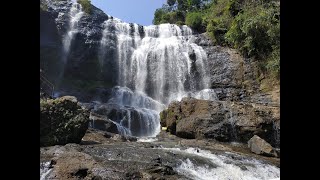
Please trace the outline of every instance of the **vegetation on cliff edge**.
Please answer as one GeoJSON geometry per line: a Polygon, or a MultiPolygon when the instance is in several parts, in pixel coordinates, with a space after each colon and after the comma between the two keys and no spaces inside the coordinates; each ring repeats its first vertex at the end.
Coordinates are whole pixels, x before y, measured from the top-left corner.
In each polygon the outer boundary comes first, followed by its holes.
{"type": "Polygon", "coordinates": [[[251,0],[167,0],[167,3],[155,11],[153,24],[170,23],[180,25],[186,24],[196,31],[200,33],[206,32],[216,45],[228,46],[237,49],[246,57],[253,58],[259,61],[261,65],[261,71],[273,77],[279,78],[280,70],[280,2],[277,0],[259,0],[255,1],[251,0]]]}
{"type": "Polygon", "coordinates": [[[77,0],[78,3],[81,4],[82,7],[84,12],[88,13],[86,14],[91,14],[92,8],[91,4],[91,0],[77,0]]]}

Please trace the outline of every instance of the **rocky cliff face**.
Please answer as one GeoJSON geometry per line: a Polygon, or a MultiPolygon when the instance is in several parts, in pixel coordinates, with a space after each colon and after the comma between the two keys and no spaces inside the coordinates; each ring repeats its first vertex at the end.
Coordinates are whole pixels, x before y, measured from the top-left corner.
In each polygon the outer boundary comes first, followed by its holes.
{"type": "MultiPolygon", "coordinates": [[[[107,15],[99,9],[93,6],[91,14],[83,13],[79,19],[76,19],[76,15],[72,15],[72,1],[63,1],[41,0],[40,17],[41,31],[40,44],[40,58],[41,66],[55,84],[61,87],[61,92],[66,91],[75,95],[81,100],[89,101],[95,99],[103,101],[107,101],[110,92],[109,88],[117,84],[118,73],[115,63],[102,65],[98,62],[101,55],[101,45],[105,28],[105,21],[113,17],[107,15]],[[71,26],[74,28],[67,55],[64,49],[64,41],[70,32],[71,26]],[[70,20],[77,20],[76,25],[70,24],[70,20]]],[[[252,94],[259,89],[257,64],[253,60],[242,58],[236,51],[229,48],[214,46],[205,34],[195,34],[192,41],[203,48],[207,56],[210,81],[208,87],[214,89],[219,100],[244,100],[247,96],[252,94]]],[[[112,59],[117,58],[114,50],[117,39],[110,38],[104,53],[112,59]]],[[[146,33],[143,26],[138,26],[139,35],[143,37],[146,33]]],[[[189,54],[190,60],[193,54],[189,54]]],[[[109,31],[116,31],[114,28],[109,31]]],[[[130,24],[133,28],[134,24],[130,24]]]]}
{"type": "Polygon", "coordinates": [[[162,111],[160,115],[161,119],[161,125],[167,127],[169,132],[183,138],[214,139],[225,142],[236,141],[246,143],[254,135],[258,135],[275,147],[280,147],[280,115],[279,108],[277,107],[268,106],[255,103],[236,102],[226,101],[216,101],[200,100],[192,98],[185,98],[178,102],[174,102],[169,105],[168,109],[162,111]]]}
{"type": "Polygon", "coordinates": [[[111,101],[113,105],[100,105],[95,111],[130,130],[136,135],[154,134],[159,119],[157,113],[170,103],[172,99],[182,96],[191,96],[201,99],[210,99],[211,101],[188,99],[170,104],[168,109],[161,113],[162,118],[161,124],[168,127],[171,132],[179,136],[189,138],[213,138],[223,141],[239,141],[246,142],[255,134],[265,139],[274,146],[278,146],[279,127],[279,90],[268,92],[262,91],[260,81],[261,77],[257,67],[259,65],[253,59],[243,58],[235,50],[225,47],[215,46],[205,34],[196,34],[189,28],[185,26],[165,25],[144,27],[136,24],[123,22],[107,15],[96,7],[92,6],[92,14],[87,14],[81,10],[81,6],[69,1],[41,0],[40,5],[40,59],[41,67],[55,84],[60,95],[67,94],[73,95],[83,102],[97,100],[103,103],[111,101]],[[111,87],[122,86],[117,88],[116,94],[122,98],[112,95],[114,91],[111,87]],[[148,127],[149,132],[140,127],[148,127]],[[121,102],[127,99],[131,102],[121,102]],[[151,108],[151,104],[157,104],[151,108]]]}
{"type": "Polygon", "coordinates": [[[70,94],[76,95],[79,99],[88,101],[92,99],[96,96],[103,96],[108,92],[98,87],[106,85],[111,87],[112,83],[108,78],[112,76],[112,71],[110,76],[101,74],[98,59],[98,54],[103,28],[103,22],[108,19],[108,16],[99,9],[93,6],[92,7],[92,13],[90,14],[83,13],[80,19],[77,19],[74,14],[72,14],[73,1],[60,1],[42,0],[40,3],[40,35],[40,61],[41,67],[50,79],[57,87],[61,89],[61,93],[70,94]],[[70,33],[72,33],[68,46],[68,50],[65,49],[67,43],[65,41],[70,33]],[[79,20],[73,24],[69,23],[75,20],[79,20]],[[72,25],[74,26],[72,30],[72,25]]]}

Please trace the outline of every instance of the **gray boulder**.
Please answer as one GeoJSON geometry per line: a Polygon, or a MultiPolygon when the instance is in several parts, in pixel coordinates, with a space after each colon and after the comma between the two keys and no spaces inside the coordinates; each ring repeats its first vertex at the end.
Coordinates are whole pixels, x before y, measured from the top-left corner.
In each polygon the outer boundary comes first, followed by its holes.
{"type": "Polygon", "coordinates": [[[248,146],[253,153],[261,155],[273,157],[277,157],[277,154],[273,147],[268,143],[264,140],[258,136],[256,135],[254,135],[248,142],[248,146]]]}

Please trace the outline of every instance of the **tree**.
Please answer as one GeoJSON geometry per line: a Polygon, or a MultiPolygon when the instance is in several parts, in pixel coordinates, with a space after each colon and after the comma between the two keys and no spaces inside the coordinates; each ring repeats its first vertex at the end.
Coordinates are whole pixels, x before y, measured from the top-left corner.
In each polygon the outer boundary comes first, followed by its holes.
{"type": "Polygon", "coordinates": [[[185,11],[188,9],[188,5],[186,0],[177,0],[178,6],[177,4],[178,10],[185,11]]]}
{"type": "Polygon", "coordinates": [[[194,29],[198,31],[202,31],[203,27],[202,26],[202,14],[198,12],[190,12],[192,13],[188,13],[186,17],[186,21],[185,19],[187,25],[194,29]]]}
{"type": "Polygon", "coordinates": [[[153,24],[157,25],[160,24],[165,13],[166,15],[167,11],[166,13],[165,10],[161,8],[158,9],[157,8],[154,14],[153,24]]]}
{"type": "Polygon", "coordinates": [[[187,0],[187,6],[188,10],[195,10],[200,8],[201,4],[202,1],[200,0],[187,0]]]}

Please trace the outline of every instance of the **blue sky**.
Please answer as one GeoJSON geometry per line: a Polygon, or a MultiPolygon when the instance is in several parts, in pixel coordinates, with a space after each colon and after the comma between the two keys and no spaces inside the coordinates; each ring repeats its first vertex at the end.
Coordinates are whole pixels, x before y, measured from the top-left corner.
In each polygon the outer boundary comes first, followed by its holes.
{"type": "Polygon", "coordinates": [[[91,0],[91,3],[98,8],[102,10],[107,14],[113,16],[122,20],[129,23],[131,22],[143,25],[151,25],[154,15],[155,10],[158,8],[162,7],[162,5],[167,1],[165,0],[91,0]]]}

